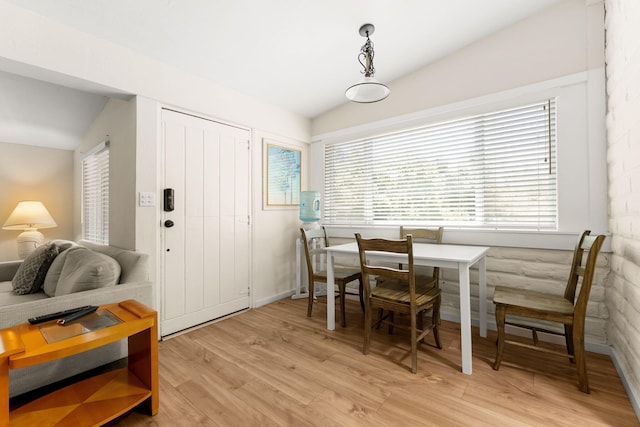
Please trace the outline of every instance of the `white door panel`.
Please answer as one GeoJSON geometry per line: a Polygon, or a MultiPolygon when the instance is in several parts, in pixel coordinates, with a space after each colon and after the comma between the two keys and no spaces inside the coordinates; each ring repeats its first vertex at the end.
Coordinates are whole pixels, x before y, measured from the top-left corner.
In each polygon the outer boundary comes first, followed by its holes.
{"type": "MultiPolygon", "coordinates": [[[[204,257],[207,261],[204,266],[204,275],[209,278],[208,286],[204,287],[203,301],[206,306],[214,306],[221,303],[220,292],[221,281],[220,278],[220,271],[221,261],[220,256],[221,252],[220,245],[216,244],[207,244],[203,249],[204,257]]],[[[210,216],[205,219],[204,228],[205,242],[218,242],[222,241],[220,234],[220,224],[219,217],[210,216]]]]}
{"type": "Polygon", "coordinates": [[[171,228],[163,227],[163,308],[161,330],[166,335],[231,313],[249,306],[250,170],[249,131],[172,111],[162,110],[165,153],[165,188],[175,188],[175,208],[173,212],[165,212],[163,220],[171,219],[174,223],[171,228]]]}
{"type": "MultiPolygon", "coordinates": [[[[185,299],[186,291],[184,287],[185,262],[184,249],[184,221],[176,221],[178,210],[171,212],[165,212],[164,220],[172,220],[175,224],[170,233],[164,233],[164,265],[171,265],[171,268],[164,271],[164,283],[171,285],[165,287],[162,301],[163,317],[168,318],[175,318],[185,314],[185,299]]],[[[182,200],[184,196],[183,179],[184,170],[178,166],[183,165],[185,156],[184,152],[185,136],[184,128],[180,125],[170,122],[164,122],[164,138],[172,143],[165,145],[165,164],[170,158],[175,167],[165,169],[165,180],[173,185],[176,197],[175,206],[182,206],[182,200]]]]}

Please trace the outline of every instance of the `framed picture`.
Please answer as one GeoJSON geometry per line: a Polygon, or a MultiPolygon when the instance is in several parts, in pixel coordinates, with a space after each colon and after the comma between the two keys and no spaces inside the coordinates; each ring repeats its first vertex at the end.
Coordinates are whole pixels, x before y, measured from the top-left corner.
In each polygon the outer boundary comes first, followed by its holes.
{"type": "Polygon", "coordinates": [[[265,182],[266,186],[265,191],[265,207],[298,207],[301,188],[301,150],[296,149],[266,140],[264,142],[264,153],[266,160],[265,182]]]}

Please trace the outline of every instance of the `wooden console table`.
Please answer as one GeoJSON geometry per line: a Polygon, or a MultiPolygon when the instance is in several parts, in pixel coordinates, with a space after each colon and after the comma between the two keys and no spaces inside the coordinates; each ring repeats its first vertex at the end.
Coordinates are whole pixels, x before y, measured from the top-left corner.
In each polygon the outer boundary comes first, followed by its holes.
{"type": "MultiPolygon", "coordinates": [[[[40,328],[53,326],[55,321],[34,325],[26,323],[0,331],[0,426],[51,426],[74,425],[90,426],[103,424],[143,403],[150,414],[155,415],[159,409],[158,363],[157,312],[134,300],[129,300],[119,303],[100,306],[95,315],[114,315],[120,322],[88,333],[83,333],[48,344],[40,328]],[[95,376],[62,388],[9,412],[9,370],[38,364],[80,353],[112,343],[128,337],[128,367],[95,376]]],[[[74,325],[54,327],[69,328],[74,325]]]]}

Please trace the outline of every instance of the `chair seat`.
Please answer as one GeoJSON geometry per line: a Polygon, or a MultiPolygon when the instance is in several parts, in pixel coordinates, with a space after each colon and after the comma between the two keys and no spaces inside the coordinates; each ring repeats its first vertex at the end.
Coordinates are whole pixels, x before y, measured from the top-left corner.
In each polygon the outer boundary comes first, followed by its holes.
{"type": "Polygon", "coordinates": [[[495,288],[493,300],[493,303],[526,309],[544,314],[554,313],[558,315],[565,315],[572,316],[574,309],[573,304],[561,295],[551,295],[539,292],[527,290],[502,287],[499,286],[495,288]]]}
{"type": "MultiPolygon", "coordinates": [[[[343,281],[346,283],[360,279],[361,272],[359,268],[344,267],[340,266],[334,266],[334,281],[343,281]]],[[[324,280],[326,281],[327,274],[326,270],[319,270],[314,273],[314,278],[324,280]]]]}
{"type": "MultiPolygon", "coordinates": [[[[374,298],[384,299],[398,303],[410,304],[410,296],[408,284],[398,280],[386,280],[371,290],[371,296],[374,298]]],[[[418,306],[428,305],[437,299],[440,295],[441,291],[439,288],[423,286],[416,284],[416,302],[418,306]]]]}

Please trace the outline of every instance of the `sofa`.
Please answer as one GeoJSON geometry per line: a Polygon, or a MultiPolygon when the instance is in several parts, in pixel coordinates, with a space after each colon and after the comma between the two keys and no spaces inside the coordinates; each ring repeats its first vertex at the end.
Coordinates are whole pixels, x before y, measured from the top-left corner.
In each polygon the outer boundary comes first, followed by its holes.
{"type": "MultiPolygon", "coordinates": [[[[148,255],[134,251],[82,241],[78,243],[58,240],[48,243],[37,249],[40,258],[34,266],[33,253],[23,261],[0,262],[0,328],[6,328],[27,322],[29,318],[87,305],[100,305],[133,299],[153,308],[153,288],[148,275],[148,255]],[[26,285],[19,280],[27,277],[26,285]],[[34,286],[34,279],[40,283],[34,286]]],[[[10,371],[10,396],[13,397],[125,357],[127,353],[126,340],[112,344],[77,355],[38,365],[10,371]]]]}

